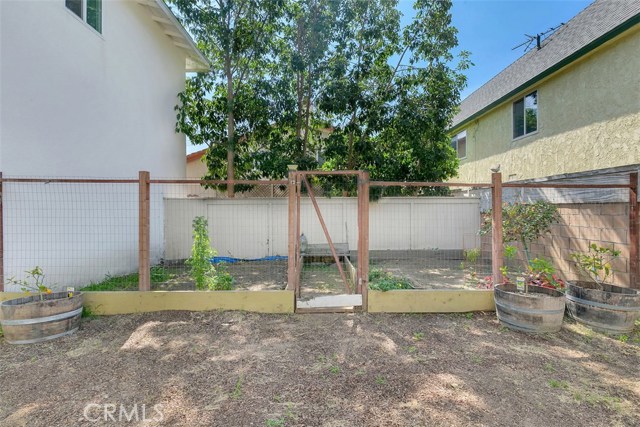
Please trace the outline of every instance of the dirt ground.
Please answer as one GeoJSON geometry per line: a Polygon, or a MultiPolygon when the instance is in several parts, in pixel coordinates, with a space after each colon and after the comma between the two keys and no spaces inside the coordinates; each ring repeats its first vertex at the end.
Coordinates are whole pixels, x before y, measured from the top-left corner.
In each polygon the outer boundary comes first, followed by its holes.
{"type": "MultiPolygon", "coordinates": [[[[417,258],[413,259],[406,258],[402,259],[383,259],[370,261],[370,269],[378,268],[384,270],[400,277],[404,277],[410,280],[414,288],[419,289],[448,289],[453,290],[464,289],[468,290],[477,289],[476,282],[470,276],[470,270],[464,271],[461,267],[462,260],[442,259],[423,259],[417,258]]],[[[484,270],[478,266],[477,273],[480,278],[490,274],[490,270],[484,270]]]]}
{"type": "Polygon", "coordinates": [[[640,331],[627,337],[607,337],[568,322],[559,334],[532,336],[506,330],[497,323],[494,313],[458,315],[375,315],[371,314],[263,315],[239,312],[161,312],[148,314],[105,317],[84,321],[77,334],[47,343],[16,347],[0,341],[0,426],[111,426],[115,425],[174,426],[623,426],[640,426],[640,331]],[[119,422],[111,421],[112,407],[119,422]]]}
{"type": "MultiPolygon", "coordinates": [[[[257,261],[230,263],[225,263],[223,267],[234,279],[234,289],[241,290],[280,290],[285,289],[287,282],[287,260],[279,260],[277,261],[257,261]]],[[[153,284],[152,288],[155,290],[195,290],[195,284],[190,275],[188,267],[182,266],[167,269],[174,277],[168,281],[163,283],[153,284]]]]}

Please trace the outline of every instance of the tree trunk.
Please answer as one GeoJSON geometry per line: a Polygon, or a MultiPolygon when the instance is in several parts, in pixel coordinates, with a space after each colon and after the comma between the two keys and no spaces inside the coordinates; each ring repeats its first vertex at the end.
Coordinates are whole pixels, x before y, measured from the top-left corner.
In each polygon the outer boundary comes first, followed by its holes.
{"type": "MultiPolygon", "coordinates": [[[[225,58],[225,72],[227,79],[227,121],[227,180],[232,182],[235,178],[234,169],[234,157],[235,123],[235,119],[233,109],[234,96],[233,83],[233,78],[231,68],[231,59],[228,54],[225,58]]],[[[227,185],[227,194],[229,198],[233,198],[235,193],[233,184],[227,185]]]]}
{"type": "Polygon", "coordinates": [[[302,156],[305,156],[306,154],[309,138],[310,118],[310,114],[312,91],[312,68],[310,64],[308,74],[308,83],[307,100],[305,116],[305,127],[304,138],[302,148],[302,156]]]}

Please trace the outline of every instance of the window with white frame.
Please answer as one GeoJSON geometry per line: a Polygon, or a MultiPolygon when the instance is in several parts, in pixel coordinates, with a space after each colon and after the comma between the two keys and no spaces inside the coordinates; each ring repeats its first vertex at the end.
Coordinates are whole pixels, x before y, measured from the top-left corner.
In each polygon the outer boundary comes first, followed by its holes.
{"type": "Polygon", "coordinates": [[[534,91],[529,94],[519,99],[513,103],[513,139],[538,131],[538,110],[537,91],[534,91]]]}
{"type": "Polygon", "coordinates": [[[66,7],[98,32],[102,34],[102,0],[65,0],[66,7]]]}
{"type": "Polygon", "coordinates": [[[466,130],[459,133],[453,137],[451,141],[451,145],[456,152],[457,152],[458,158],[462,159],[466,157],[466,130]]]}

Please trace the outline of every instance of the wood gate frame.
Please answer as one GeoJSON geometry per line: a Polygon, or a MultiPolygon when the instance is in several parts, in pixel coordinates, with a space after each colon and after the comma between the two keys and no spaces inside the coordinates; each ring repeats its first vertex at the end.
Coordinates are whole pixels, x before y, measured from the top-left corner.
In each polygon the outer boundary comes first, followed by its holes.
{"type": "MultiPolygon", "coordinates": [[[[358,258],[356,273],[355,293],[362,295],[362,310],[367,311],[368,278],[369,272],[369,173],[365,171],[302,171],[290,170],[288,178],[288,272],[287,290],[295,291],[296,298],[300,296],[301,285],[300,280],[302,269],[302,260],[300,244],[301,233],[300,226],[301,190],[303,181],[308,186],[307,176],[312,175],[335,176],[357,176],[357,203],[358,241],[357,246],[358,258]]],[[[312,195],[312,201],[319,217],[320,222],[328,241],[332,255],[336,257],[335,248],[330,238],[323,219],[319,212],[316,202],[312,195]]],[[[345,274],[341,269],[341,275],[345,274]]]]}

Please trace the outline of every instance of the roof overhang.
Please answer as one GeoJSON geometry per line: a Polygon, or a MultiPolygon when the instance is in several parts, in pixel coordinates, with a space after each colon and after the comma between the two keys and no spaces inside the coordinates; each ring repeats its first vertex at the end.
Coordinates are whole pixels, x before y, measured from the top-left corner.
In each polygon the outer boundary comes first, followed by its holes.
{"type": "Polygon", "coordinates": [[[161,0],[137,0],[137,3],[145,7],[149,11],[151,19],[158,24],[166,36],[170,38],[173,44],[184,52],[186,56],[185,71],[190,72],[204,72],[209,71],[211,66],[209,62],[198,48],[192,38],[180,23],[167,5],[161,0]]]}

